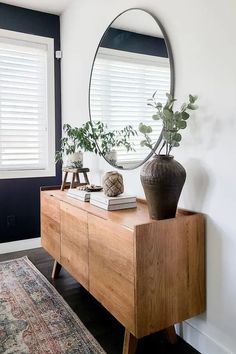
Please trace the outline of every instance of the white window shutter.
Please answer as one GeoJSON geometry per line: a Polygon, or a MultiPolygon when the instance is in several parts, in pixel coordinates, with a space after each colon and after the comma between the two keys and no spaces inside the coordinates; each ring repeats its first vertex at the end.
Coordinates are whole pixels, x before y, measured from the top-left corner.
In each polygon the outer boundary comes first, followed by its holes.
{"type": "MultiPolygon", "coordinates": [[[[130,124],[138,131],[139,122],[152,126],[153,130],[152,136],[155,142],[159,136],[162,129],[162,122],[151,119],[156,110],[146,104],[156,90],[161,103],[166,103],[166,92],[170,92],[170,66],[168,58],[157,57],[108,49],[106,48],[100,48],[95,61],[91,80],[90,99],[90,105],[92,120],[105,122],[112,129],[121,129],[125,126],[130,124]]],[[[132,163],[142,161],[151,152],[148,148],[140,146],[140,142],[144,137],[139,133],[137,137],[132,138],[136,151],[127,153],[126,149],[122,148],[118,148],[117,153],[117,161],[124,163],[132,163]]]]}
{"type": "Polygon", "coordinates": [[[0,37],[0,170],[5,170],[12,171],[46,169],[48,165],[47,153],[48,147],[48,114],[47,109],[48,105],[47,100],[47,45],[43,44],[27,42],[10,38],[0,37]]]}

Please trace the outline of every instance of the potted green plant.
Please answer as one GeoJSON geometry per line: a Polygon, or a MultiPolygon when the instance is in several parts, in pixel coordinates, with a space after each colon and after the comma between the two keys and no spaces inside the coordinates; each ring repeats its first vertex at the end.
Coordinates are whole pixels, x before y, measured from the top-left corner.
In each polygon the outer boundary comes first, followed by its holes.
{"type": "Polygon", "coordinates": [[[55,159],[56,163],[59,161],[63,162],[64,166],[70,168],[82,168],[83,166],[83,155],[82,150],[84,147],[82,143],[80,138],[79,138],[81,134],[80,132],[80,128],[74,127],[74,129],[71,125],[67,124],[64,124],[63,127],[64,136],[61,140],[61,144],[60,149],[56,153],[55,159]]]}
{"type": "Polygon", "coordinates": [[[138,133],[129,125],[120,130],[109,130],[106,124],[100,121],[94,122],[88,121],[80,127],[73,127],[67,123],[63,125],[64,136],[61,140],[61,145],[60,150],[56,152],[56,162],[68,160],[67,167],[82,167],[80,164],[80,160],[74,161],[75,156],[80,157],[83,151],[87,151],[104,156],[107,160],[115,165],[117,160],[113,154],[117,152],[114,149],[121,146],[125,147],[127,151],[134,150],[133,144],[129,141],[130,137],[138,133]]]}
{"type": "Polygon", "coordinates": [[[187,128],[187,121],[190,116],[190,111],[195,110],[199,107],[195,103],[198,96],[189,95],[189,102],[183,103],[179,111],[174,111],[173,107],[176,99],[167,93],[167,101],[164,105],[158,101],[156,91],[147,104],[156,109],[156,113],[151,117],[155,120],[162,120],[163,129],[162,134],[163,142],[159,151],[155,152],[155,144],[150,137],[152,130],[151,126],[140,123],[139,130],[144,136],[144,140],[141,141],[141,145],[149,147],[153,152],[153,159],[148,161],[143,167],[141,171],[141,181],[143,186],[149,209],[150,217],[154,219],[163,219],[175,217],[178,202],[186,177],[186,172],[183,166],[178,162],[174,158],[170,153],[174,147],[178,147],[182,138],[181,134],[181,130],[187,128]]]}

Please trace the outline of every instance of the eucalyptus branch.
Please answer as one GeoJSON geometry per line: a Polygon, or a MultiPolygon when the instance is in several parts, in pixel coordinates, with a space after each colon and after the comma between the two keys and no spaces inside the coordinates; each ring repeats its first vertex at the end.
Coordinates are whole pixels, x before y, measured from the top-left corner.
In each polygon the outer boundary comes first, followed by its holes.
{"type": "MultiPolygon", "coordinates": [[[[169,93],[166,94],[167,98],[165,105],[164,105],[157,100],[157,92],[154,92],[151,99],[148,100],[148,105],[156,109],[156,113],[152,115],[153,120],[161,120],[163,127],[163,144],[161,148],[158,153],[159,155],[165,146],[165,153],[168,157],[173,147],[178,147],[182,138],[180,130],[187,128],[187,120],[190,116],[189,110],[190,111],[198,109],[198,107],[195,103],[197,99],[197,96],[189,95],[189,101],[182,104],[180,111],[173,111],[174,104],[176,99],[172,97],[169,93]]],[[[144,135],[144,140],[139,143],[143,146],[147,146],[153,150],[153,145],[151,139],[149,135],[152,131],[152,127],[144,124],[140,123],[139,127],[139,131],[144,135]]]]}
{"type": "MultiPolygon", "coordinates": [[[[158,153],[159,156],[161,152],[164,147],[165,147],[166,143],[165,141],[164,141],[158,153]]],[[[157,155],[157,154],[156,153],[156,155],[157,155]]]]}

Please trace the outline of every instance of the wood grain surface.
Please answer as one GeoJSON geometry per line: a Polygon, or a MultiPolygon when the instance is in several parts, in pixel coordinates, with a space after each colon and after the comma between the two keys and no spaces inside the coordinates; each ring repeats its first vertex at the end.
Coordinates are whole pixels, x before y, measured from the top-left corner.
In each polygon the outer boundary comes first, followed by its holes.
{"type": "Polygon", "coordinates": [[[124,336],[123,350],[122,354],[135,354],[136,352],[138,341],[136,337],[134,337],[126,328],[124,336]]]}
{"type": "Polygon", "coordinates": [[[66,191],[54,190],[49,190],[41,192],[49,196],[53,196],[57,199],[68,203],[93,215],[95,215],[106,220],[112,221],[120,225],[133,229],[138,224],[140,224],[152,222],[149,217],[149,213],[148,212],[146,203],[140,202],[136,203],[138,204],[137,208],[127,209],[123,210],[109,211],[99,208],[87,202],[83,202],[75,199],[68,196],[66,191]]]}
{"type": "Polygon", "coordinates": [[[60,201],[53,197],[44,193],[41,193],[41,241],[42,245],[52,256],[56,260],[60,263],[60,258],[61,236],[60,213],[60,201]]]}
{"type": "Polygon", "coordinates": [[[88,289],[88,229],[87,212],[80,210],[79,213],[77,208],[67,203],[61,202],[61,263],[77,281],[87,289],[88,289]]]}
{"type": "Polygon", "coordinates": [[[41,191],[42,246],[85,287],[126,329],[123,353],[133,354],[135,343],[133,337],[140,338],[172,326],[177,323],[201,313],[205,310],[205,261],[204,218],[202,214],[179,209],[175,218],[164,220],[150,220],[147,206],[144,200],[137,201],[138,208],[114,211],[106,211],[90,204],[68,197],[66,192],[62,192],[58,190],[41,191]]]}
{"type": "Polygon", "coordinates": [[[137,314],[136,333],[137,337],[141,337],[154,332],[168,327],[174,324],[182,321],[204,311],[205,307],[204,254],[204,223],[202,214],[195,214],[178,218],[159,221],[155,223],[137,226],[136,231],[136,299],[137,314]]]}
{"type": "Polygon", "coordinates": [[[134,270],[133,247],[133,232],[130,230],[108,221],[106,221],[96,216],[88,215],[89,235],[89,291],[127,328],[134,333],[135,318],[134,309],[134,270]]]}

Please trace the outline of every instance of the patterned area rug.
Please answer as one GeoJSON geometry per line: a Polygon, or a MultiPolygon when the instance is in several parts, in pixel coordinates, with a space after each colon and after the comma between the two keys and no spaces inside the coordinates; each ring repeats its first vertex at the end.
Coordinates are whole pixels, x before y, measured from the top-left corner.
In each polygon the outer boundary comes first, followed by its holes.
{"type": "Polygon", "coordinates": [[[45,277],[44,277],[26,257],[0,263],[0,354],[11,354],[75,354],[79,353],[88,354],[106,354],[100,346],[93,336],[89,332],[67,304],[45,277]]]}

